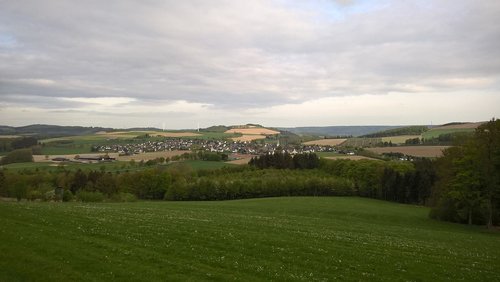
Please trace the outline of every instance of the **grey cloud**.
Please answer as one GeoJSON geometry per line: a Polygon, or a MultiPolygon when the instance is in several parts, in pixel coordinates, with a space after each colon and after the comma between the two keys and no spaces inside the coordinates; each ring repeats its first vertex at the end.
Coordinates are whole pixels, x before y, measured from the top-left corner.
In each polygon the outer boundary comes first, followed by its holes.
{"type": "Polygon", "coordinates": [[[324,0],[311,1],[312,8],[302,9],[303,2],[243,1],[29,1],[20,0],[3,2],[0,12],[0,35],[10,44],[0,44],[0,98],[23,105],[32,105],[28,101],[12,99],[13,95],[40,97],[47,102],[38,104],[44,107],[52,105],[67,106],[58,97],[131,97],[144,102],[182,100],[190,102],[211,104],[216,108],[232,108],[241,109],[302,102],[325,97],[368,94],[385,94],[392,91],[406,92],[413,95],[421,91],[454,91],[468,89],[486,91],[497,90],[500,79],[500,23],[497,19],[500,9],[500,4],[493,1],[383,1],[376,3],[372,1],[324,0]],[[444,80],[486,78],[492,83],[467,84],[439,83],[444,80]],[[333,17],[329,10],[341,5],[342,18],[333,17]],[[38,79],[52,80],[54,84],[31,83],[38,79]]]}

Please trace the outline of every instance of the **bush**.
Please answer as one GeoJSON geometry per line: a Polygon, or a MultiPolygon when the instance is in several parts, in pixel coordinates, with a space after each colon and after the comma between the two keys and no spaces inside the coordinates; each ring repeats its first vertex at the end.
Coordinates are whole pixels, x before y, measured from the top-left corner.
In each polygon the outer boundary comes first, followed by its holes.
{"type": "Polygon", "coordinates": [[[77,198],[79,201],[86,202],[103,202],[105,198],[103,194],[99,192],[80,191],[77,194],[77,198]]]}
{"type": "Polygon", "coordinates": [[[73,201],[74,197],[73,193],[69,190],[64,190],[62,200],[65,202],[73,201]]]}
{"type": "Polygon", "coordinates": [[[31,149],[18,149],[20,150],[15,150],[9,153],[1,159],[0,164],[4,165],[7,164],[14,163],[33,162],[33,158],[32,151],[31,149]]]}
{"type": "Polygon", "coordinates": [[[133,202],[137,201],[137,197],[134,195],[130,193],[126,193],[122,192],[120,193],[118,193],[111,196],[110,200],[114,202],[133,202]]]}

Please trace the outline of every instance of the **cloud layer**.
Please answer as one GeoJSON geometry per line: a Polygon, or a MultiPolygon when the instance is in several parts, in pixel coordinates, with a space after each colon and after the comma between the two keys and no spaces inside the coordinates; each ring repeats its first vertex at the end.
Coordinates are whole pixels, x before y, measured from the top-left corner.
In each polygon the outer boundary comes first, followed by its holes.
{"type": "Polygon", "coordinates": [[[500,81],[500,4],[495,1],[416,1],[331,1],[324,0],[302,1],[223,1],[18,1],[0,1],[0,123],[16,125],[35,123],[81,124],[123,127],[136,126],[158,126],[164,122],[171,128],[193,127],[198,123],[231,124],[254,122],[277,126],[355,124],[414,124],[463,120],[485,120],[500,114],[500,81]]]}

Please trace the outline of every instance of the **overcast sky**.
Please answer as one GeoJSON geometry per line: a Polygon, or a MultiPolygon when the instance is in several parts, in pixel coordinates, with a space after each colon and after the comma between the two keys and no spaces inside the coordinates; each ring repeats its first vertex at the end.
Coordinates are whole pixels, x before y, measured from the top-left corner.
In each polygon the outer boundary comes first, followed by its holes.
{"type": "Polygon", "coordinates": [[[130,1],[0,0],[0,124],[17,126],[37,123],[121,127],[150,126],[176,129],[225,124],[260,123],[267,126],[439,124],[454,121],[481,121],[500,116],[500,0],[396,0],[392,1],[320,0],[266,0],[238,1],[234,0],[130,1]]]}

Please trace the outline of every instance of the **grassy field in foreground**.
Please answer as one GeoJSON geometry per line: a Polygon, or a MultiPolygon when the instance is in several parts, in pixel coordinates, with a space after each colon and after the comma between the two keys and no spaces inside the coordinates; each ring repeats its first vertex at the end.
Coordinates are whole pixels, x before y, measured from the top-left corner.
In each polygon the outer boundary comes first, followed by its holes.
{"type": "Polygon", "coordinates": [[[498,281],[500,276],[500,234],[483,228],[439,222],[428,219],[428,209],[360,198],[298,197],[294,198],[274,198],[217,202],[150,202],[93,204],[73,203],[0,203],[0,281],[34,280],[38,281],[121,280],[161,281],[180,280],[295,280],[434,281],[498,281]]]}

